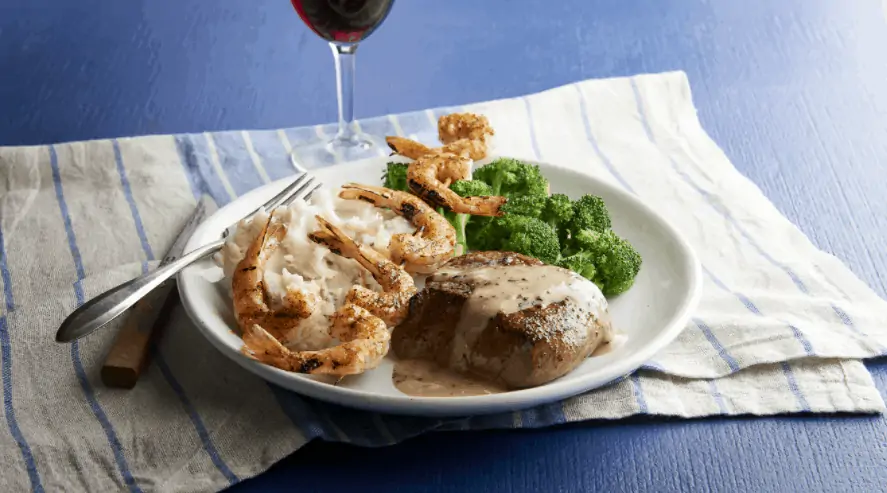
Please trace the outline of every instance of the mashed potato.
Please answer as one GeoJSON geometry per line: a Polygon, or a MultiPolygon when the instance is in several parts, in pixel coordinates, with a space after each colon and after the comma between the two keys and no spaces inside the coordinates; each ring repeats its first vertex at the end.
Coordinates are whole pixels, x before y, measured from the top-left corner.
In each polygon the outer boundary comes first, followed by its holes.
{"type": "MultiPolygon", "coordinates": [[[[332,253],[327,248],[311,242],[306,235],[318,229],[315,215],[319,215],[341,228],[351,237],[388,255],[387,247],[393,234],[411,233],[416,230],[408,221],[390,211],[377,208],[363,201],[341,199],[336,196],[339,190],[323,189],[313,194],[309,202],[297,201],[288,208],[277,213],[276,218],[288,225],[287,235],[267,263],[264,275],[266,290],[272,306],[280,306],[283,294],[288,290],[297,290],[314,303],[313,315],[303,321],[286,337],[285,344],[295,350],[318,349],[333,345],[337,342],[328,334],[329,322],[327,317],[343,304],[345,296],[352,285],[361,284],[376,289],[381,289],[368,273],[355,261],[332,253]]],[[[242,221],[214,259],[222,267],[229,287],[236,267],[268,218],[267,213],[261,213],[252,219],[242,221]]]]}

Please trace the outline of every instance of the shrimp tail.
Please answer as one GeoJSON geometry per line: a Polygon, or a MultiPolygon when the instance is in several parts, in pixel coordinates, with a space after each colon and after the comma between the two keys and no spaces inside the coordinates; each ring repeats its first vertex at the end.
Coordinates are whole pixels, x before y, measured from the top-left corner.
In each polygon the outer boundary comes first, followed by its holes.
{"type": "Polygon", "coordinates": [[[345,305],[332,316],[331,335],[341,340],[342,344],[321,350],[294,352],[285,347],[273,336],[257,324],[250,325],[243,335],[244,346],[240,349],[242,353],[252,359],[286,371],[309,374],[319,374],[346,375],[357,374],[376,367],[389,350],[390,334],[385,323],[362,308],[352,305],[345,305]]]}
{"type": "Polygon", "coordinates": [[[392,199],[396,191],[385,187],[353,183],[348,183],[341,186],[341,190],[339,194],[339,198],[354,200],[352,199],[362,200],[378,206],[379,199],[390,200],[392,199]]]}
{"type": "Polygon", "coordinates": [[[423,209],[431,209],[426,203],[418,203],[419,199],[410,195],[405,192],[401,192],[383,187],[353,183],[349,183],[342,186],[338,197],[349,200],[362,200],[378,207],[389,208],[409,221],[412,221],[417,214],[423,212],[423,209]]]}
{"type": "Polygon", "coordinates": [[[482,216],[489,216],[496,217],[504,215],[504,211],[500,210],[507,203],[508,199],[503,196],[474,196],[470,197],[465,197],[460,201],[452,203],[453,212],[464,214],[468,214],[482,216]]]}
{"type": "Polygon", "coordinates": [[[352,257],[353,246],[349,243],[345,241],[346,236],[344,232],[321,216],[317,215],[315,217],[320,229],[309,234],[308,236],[311,241],[324,246],[337,255],[348,257],[352,257]]]}
{"type": "Polygon", "coordinates": [[[422,156],[433,152],[433,150],[425,145],[407,138],[395,136],[386,137],[386,142],[394,153],[413,159],[417,159],[422,156]]]}
{"type": "Polygon", "coordinates": [[[314,369],[307,359],[299,357],[299,353],[294,353],[281,344],[274,336],[257,324],[253,324],[245,329],[242,335],[244,345],[241,349],[241,353],[252,359],[278,368],[301,373],[311,373],[314,369]]]}

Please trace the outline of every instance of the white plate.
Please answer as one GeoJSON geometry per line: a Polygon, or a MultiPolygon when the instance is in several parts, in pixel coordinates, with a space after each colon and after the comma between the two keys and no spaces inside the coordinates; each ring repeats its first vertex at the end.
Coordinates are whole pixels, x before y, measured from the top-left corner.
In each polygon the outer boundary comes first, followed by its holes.
{"type": "MultiPolygon", "coordinates": [[[[635,370],[670,342],[681,332],[698,301],[701,285],[701,268],[690,246],[661,216],[634,196],[592,177],[548,164],[539,163],[554,193],[565,193],[574,199],[588,192],[601,196],[610,210],[615,231],[636,246],[644,261],[634,287],[609,302],[614,328],[627,338],[610,352],[588,359],[568,375],[538,387],[492,395],[444,398],[412,397],[399,392],[390,381],[394,363],[387,358],[379,367],[362,375],[349,377],[334,387],[320,378],[290,373],[252,361],[240,353],[242,342],[238,336],[230,298],[222,284],[222,271],[210,258],[195,264],[179,273],[178,284],[183,304],[199,329],[216,348],[248,370],[284,388],[318,399],[346,406],[387,413],[434,416],[460,416],[516,410],[563,399],[604,385],[635,370]]],[[[188,243],[186,252],[217,239],[222,230],[262,204],[292,180],[286,179],[256,189],[219,210],[197,229],[188,243]]],[[[387,158],[378,158],[316,170],[315,175],[327,186],[339,186],[346,182],[379,183],[387,158]]]]}

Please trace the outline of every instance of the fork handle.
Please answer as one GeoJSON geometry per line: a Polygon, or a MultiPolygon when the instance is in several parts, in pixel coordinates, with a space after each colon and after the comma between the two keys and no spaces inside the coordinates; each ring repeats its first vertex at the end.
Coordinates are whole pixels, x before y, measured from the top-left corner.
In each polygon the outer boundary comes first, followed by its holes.
{"type": "Polygon", "coordinates": [[[224,240],[218,240],[214,242],[198,248],[184,255],[178,259],[153,271],[126,282],[99,295],[82,305],[67,317],[58,329],[55,341],[64,343],[76,340],[92,332],[118,317],[142,298],[168,280],[184,268],[192,263],[218,251],[224,245],[224,240]]]}

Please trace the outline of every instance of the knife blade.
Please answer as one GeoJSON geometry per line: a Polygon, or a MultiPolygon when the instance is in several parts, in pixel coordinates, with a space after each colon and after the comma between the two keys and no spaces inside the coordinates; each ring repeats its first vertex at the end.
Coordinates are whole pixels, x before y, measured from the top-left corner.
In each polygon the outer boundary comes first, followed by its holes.
{"type": "MultiPolygon", "coordinates": [[[[175,276],[164,282],[135,304],[129,311],[106,357],[100,373],[103,383],[109,387],[130,389],[134,387],[141,374],[150,362],[150,350],[152,343],[160,334],[168,319],[172,309],[178,301],[178,295],[175,289],[175,276]]],[[[207,196],[203,196],[189,219],[160,263],[163,266],[175,261],[183,255],[185,246],[195,230],[212,211],[214,204],[207,196]]]]}

